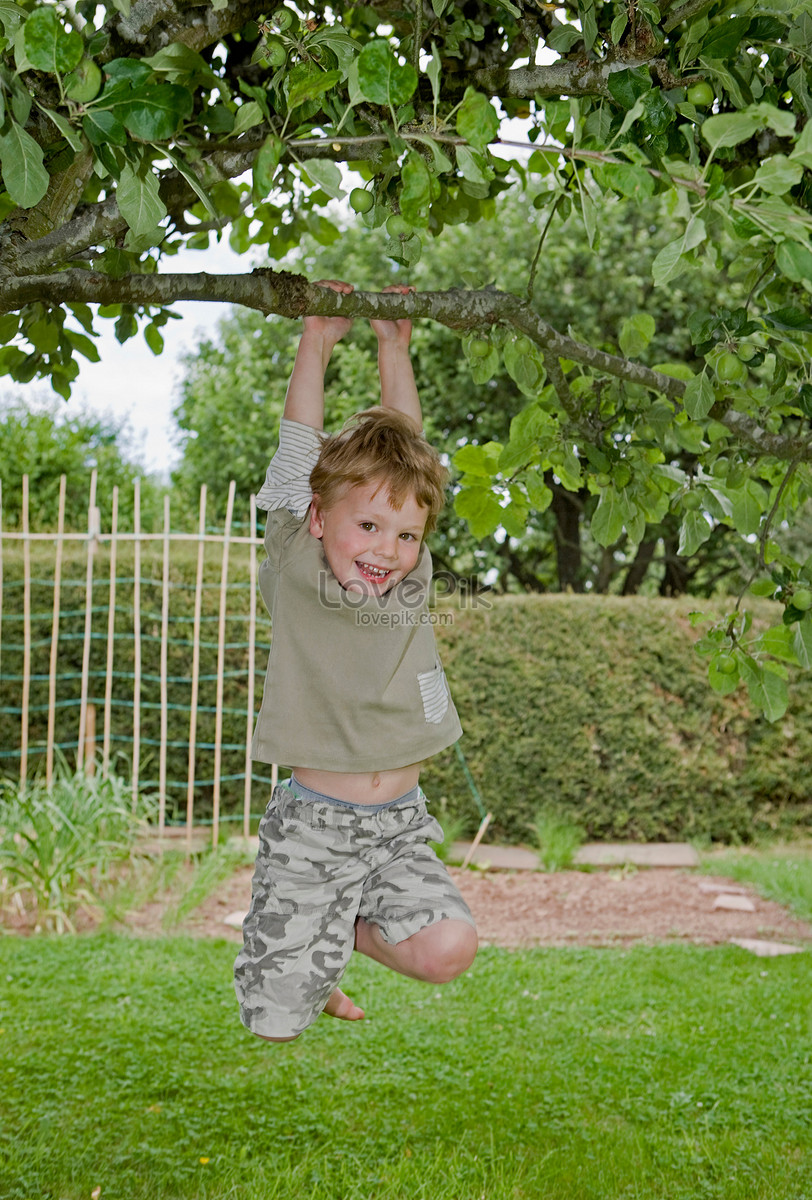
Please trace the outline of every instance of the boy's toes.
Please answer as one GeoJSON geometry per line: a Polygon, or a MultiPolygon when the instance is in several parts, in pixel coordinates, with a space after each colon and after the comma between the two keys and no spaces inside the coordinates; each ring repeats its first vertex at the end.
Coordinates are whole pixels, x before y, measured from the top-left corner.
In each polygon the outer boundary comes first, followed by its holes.
{"type": "Polygon", "coordinates": [[[358,1020],[364,1018],[364,1011],[359,1007],[344,993],[340,989],[336,989],[330,997],[323,1011],[327,1014],[343,1020],[358,1020]]]}

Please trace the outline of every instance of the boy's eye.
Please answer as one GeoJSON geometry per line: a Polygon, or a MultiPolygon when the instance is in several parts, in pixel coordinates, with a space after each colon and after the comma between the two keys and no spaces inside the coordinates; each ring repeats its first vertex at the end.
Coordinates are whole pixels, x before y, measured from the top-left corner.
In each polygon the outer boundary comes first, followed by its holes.
{"type": "Polygon", "coordinates": [[[369,521],[359,523],[361,528],[366,531],[370,531],[374,529],[374,523],[369,521]]]}
{"type": "Polygon", "coordinates": [[[415,535],[409,532],[404,532],[400,535],[404,540],[411,541],[416,540],[415,535]]]}

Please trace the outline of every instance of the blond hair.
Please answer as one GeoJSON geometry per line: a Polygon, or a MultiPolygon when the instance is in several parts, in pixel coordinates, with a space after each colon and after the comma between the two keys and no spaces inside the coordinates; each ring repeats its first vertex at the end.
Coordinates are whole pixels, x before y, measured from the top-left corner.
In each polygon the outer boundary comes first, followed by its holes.
{"type": "Polygon", "coordinates": [[[419,505],[428,509],[425,532],[431,532],[444,505],[448,474],[436,451],[427,441],[415,421],[401,411],[377,407],[358,413],[348,421],[342,431],[325,439],[310,478],[311,490],[318,498],[320,508],[328,510],[337,502],[347,487],[378,483],[386,487],[391,506],[398,511],[409,496],[413,496],[419,505]]]}

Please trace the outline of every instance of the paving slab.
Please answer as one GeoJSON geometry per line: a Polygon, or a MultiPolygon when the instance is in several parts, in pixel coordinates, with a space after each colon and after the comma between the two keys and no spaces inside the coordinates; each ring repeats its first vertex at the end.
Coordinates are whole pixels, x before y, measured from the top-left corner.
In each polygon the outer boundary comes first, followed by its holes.
{"type": "Polygon", "coordinates": [[[715,882],[702,881],[698,883],[698,887],[701,892],[709,894],[717,894],[721,893],[728,894],[747,894],[747,888],[738,885],[715,882]]]}
{"type": "Polygon", "coordinates": [[[713,903],[713,909],[717,910],[751,912],[755,912],[755,905],[751,899],[745,895],[729,893],[727,894],[723,893],[716,896],[713,903]]]}
{"type": "MultiPolygon", "coordinates": [[[[479,866],[487,866],[494,869],[511,870],[540,870],[539,857],[537,853],[520,847],[500,846],[492,846],[480,843],[470,861],[479,866]]],[[[451,845],[451,861],[464,861],[470,849],[470,843],[458,842],[451,845]]]]}
{"type": "Polygon", "coordinates": [[[774,957],[791,954],[802,953],[802,948],[794,945],[767,941],[759,939],[737,938],[730,938],[730,942],[760,957],[774,957]]]}
{"type": "MultiPolygon", "coordinates": [[[[700,865],[698,853],[689,844],[667,843],[595,843],[581,846],[573,857],[574,866],[588,866],[609,868],[628,864],[643,867],[693,868],[700,865]]],[[[521,847],[496,846],[480,843],[471,860],[475,865],[506,870],[539,870],[541,865],[538,853],[521,847]]],[[[452,860],[463,861],[470,850],[470,843],[456,842],[451,847],[452,860]]]]}
{"type": "Polygon", "coordinates": [[[589,843],[582,846],[576,851],[573,861],[577,866],[611,867],[623,865],[632,865],[640,867],[683,868],[694,868],[700,866],[700,859],[696,850],[689,844],[677,843],[589,843]]]}

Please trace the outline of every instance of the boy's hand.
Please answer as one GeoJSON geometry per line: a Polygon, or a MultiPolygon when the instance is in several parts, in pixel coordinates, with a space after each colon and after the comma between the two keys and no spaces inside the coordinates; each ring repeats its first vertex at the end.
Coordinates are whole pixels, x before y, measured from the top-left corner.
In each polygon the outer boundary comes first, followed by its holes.
{"type": "MultiPolygon", "coordinates": [[[[393,342],[403,346],[408,346],[410,341],[412,326],[411,320],[401,319],[396,321],[380,320],[371,320],[370,324],[380,342],[393,342]]],[[[394,293],[405,295],[417,291],[413,286],[399,285],[391,285],[381,290],[383,294],[394,293]]]]}
{"type": "MultiPolygon", "coordinates": [[[[303,322],[305,333],[315,333],[320,335],[333,346],[350,331],[354,318],[314,316],[305,316],[303,322]]],[[[315,282],[314,286],[326,287],[343,294],[349,294],[354,290],[353,285],[345,282],[333,280],[321,280],[315,282]]]]}

